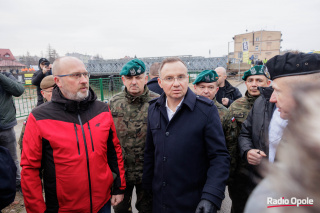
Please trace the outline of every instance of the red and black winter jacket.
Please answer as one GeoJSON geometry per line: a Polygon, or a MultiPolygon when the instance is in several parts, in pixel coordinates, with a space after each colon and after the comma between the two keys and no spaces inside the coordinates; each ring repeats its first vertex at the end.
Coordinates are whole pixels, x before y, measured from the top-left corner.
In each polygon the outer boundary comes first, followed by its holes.
{"type": "Polygon", "coordinates": [[[96,212],[100,210],[111,197],[111,185],[114,181],[114,187],[112,194],[123,194],[125,187],[124,169],[122,153],[113,120],[107,104],[96,100],[96,96],[90,87],[88,99],[80,102],[68,100],[62,95],[58,87],[55,87],[53,92],[52,101],[43,104],[35,108],[31,113],[28,120],[23,141],[23,151],[21,159],[22,170],[21,175],[22,187],[26,209],[31,212],[96,212]],[[41,181],[39,174],[43,168],[43,173],[45,196],[46,203],[43,198],[41,181]],[[112,172],[117,173],[117,178],[113,180],[112,172]]]}

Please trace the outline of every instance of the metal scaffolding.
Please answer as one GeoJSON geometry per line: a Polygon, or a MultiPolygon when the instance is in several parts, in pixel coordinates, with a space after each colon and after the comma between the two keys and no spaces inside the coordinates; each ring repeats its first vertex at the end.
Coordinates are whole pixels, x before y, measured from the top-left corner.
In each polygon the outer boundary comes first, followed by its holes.
{"type": "MultiPolygon", "coordinates": [[[[227,56],[223,57],[211,57],[207,58],[203,57],[194,57],[189,55],[187,56],[177,56],[187,65],[188,71],[199,71],[211,69],[215,69],[217,67],[227,67],[227,56]]],[[[87,70],[93,74],[119,74],[122,68],[128,61],[132,60],[132,58],[124,58],[122,59],[97,60],[90,60],[86,64],[87,70]]],[[[146,67],[146,71],[148,72],[150,67],[153,63],[163,61],[166,57],[150,57],[146,58],[139,58],[145,63],[146,67]]]]}

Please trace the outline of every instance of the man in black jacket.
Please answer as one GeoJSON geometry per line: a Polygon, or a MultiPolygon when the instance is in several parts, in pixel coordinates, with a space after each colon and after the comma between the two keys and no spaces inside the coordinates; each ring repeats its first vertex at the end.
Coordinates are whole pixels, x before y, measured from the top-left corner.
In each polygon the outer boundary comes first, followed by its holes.
{"type": "Polygon", "coordinates": [[[307,54],[301,53],[297,54],[291,53],[286,53],[288,54],[275,56],[267,62],[267,69],[265,71],[266,76],[270,76],[273,81],[272,88],[260,88],[261,96],[255,102],[246,120],[243,122],[241,131],[238,140],[241,159],[247,162],[251,169],[249,173],[252,183],[248,188],[249,194],[259,181],[260,176],[256,171],[264,158],[270,162],[274,162],[278,144],[280,143],[284,129],[287,125],[287,121],[290,117],[295,104],[293,100],[292,92],[294,87],[298,84],[320,83],[320,54],[307,54]]]}
{"type": "Polygon", "coordinates": [[[317,82],[320,78],[320,54],[305,54],[301,53],[297,54],[292,53],[288,53],[282,56],[278,55],[271,59],[267,63],[267,75],[272,77],[274,93],[270,92],[264,101],[261,96],[261,98],[257,100],[242,127],[239,137],[239,142],[240,154],[242,158],[252,165],[259,165],[263,157],[268,157],[269,163],[274,161],[277,145],[280,141],[284,127],[286,126],[287,121],[290,117],[291,110],[294,106],[292,98],[292,90],[296,84],[317,82]],[[276,141],[273,139],[274,135],[280,136],[276,141]],[[262,119],[261,115],[265,115],[262,119]],[[269,122],[271,123],[269,128],[269,122]]]}
{"type": "Polygon", "coordinates": [[[43,78],[49,75],[52,75],[51,66],[50,62],[45,58],[41,58],[39,61],[38,68],[39,66],[39,70],[37,72],[36,71],[32,77],[32,84],[36,86],[37,86],[37,98],[38,96],[37,106],[38,106],[43,103],[43,97],[41,93],[41,91],[40,84],[43,78]]]}
{"type": "Polygon", "coordinates": [[[150,80],[148,81],[147,86],[149,89],[150,90],[160,95],[163,93],[163,89],[159,86],[158,82],[159,72],[160,63],[158,62],[156,62],[151,65],[149,73],[150,80]]]}
{"type": "Polygon", "coordinates": [[[218,84],[219,88],[218,93],[217,91],[216,97],[217,101],[222,104],[228,108],[235,100],[242,97],[242,95],[238,88],[233,87],[226,79],[227,77],[226,69],[222,67],[217,67],[215,70],[219,76],[218,84]]]}

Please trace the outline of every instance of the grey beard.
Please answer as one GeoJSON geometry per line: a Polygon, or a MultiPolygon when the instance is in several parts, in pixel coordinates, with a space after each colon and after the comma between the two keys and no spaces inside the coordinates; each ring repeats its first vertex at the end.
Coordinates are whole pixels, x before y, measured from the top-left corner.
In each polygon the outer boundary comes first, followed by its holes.
{"type": "Polygon", "coordinates": [[[82,101],[87,98],[89,94],[89,90],[86,90],[88,91],[84,94],[80,92],[80,91],[75,94],[71,93],[67,91],[64,91],[64,93],[67,97],[66,98],[71,100],[78,101],[82,101]]]}

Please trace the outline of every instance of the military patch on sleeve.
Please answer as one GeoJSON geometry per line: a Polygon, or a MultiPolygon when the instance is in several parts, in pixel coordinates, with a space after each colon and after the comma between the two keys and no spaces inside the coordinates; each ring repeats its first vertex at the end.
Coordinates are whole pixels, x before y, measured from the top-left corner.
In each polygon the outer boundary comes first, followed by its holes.
{"type": "Polygon", "coordinates": [[[23,125],[26,125],[27,124],[27,120],[24,120],[23,123],[23,125]]]}
{"type": "Polygon", "coordinates": [[[269,79],[270,79],[270,73],[268,71],[267,67],[265,67],[264,72],[265,76],[269,79]]]}
{"type": "Polygon", "coordinates": [[[235,122],[236,118],[235,120],[235,117],[232,117],[231,121],[234,122],[235,122]]]}

